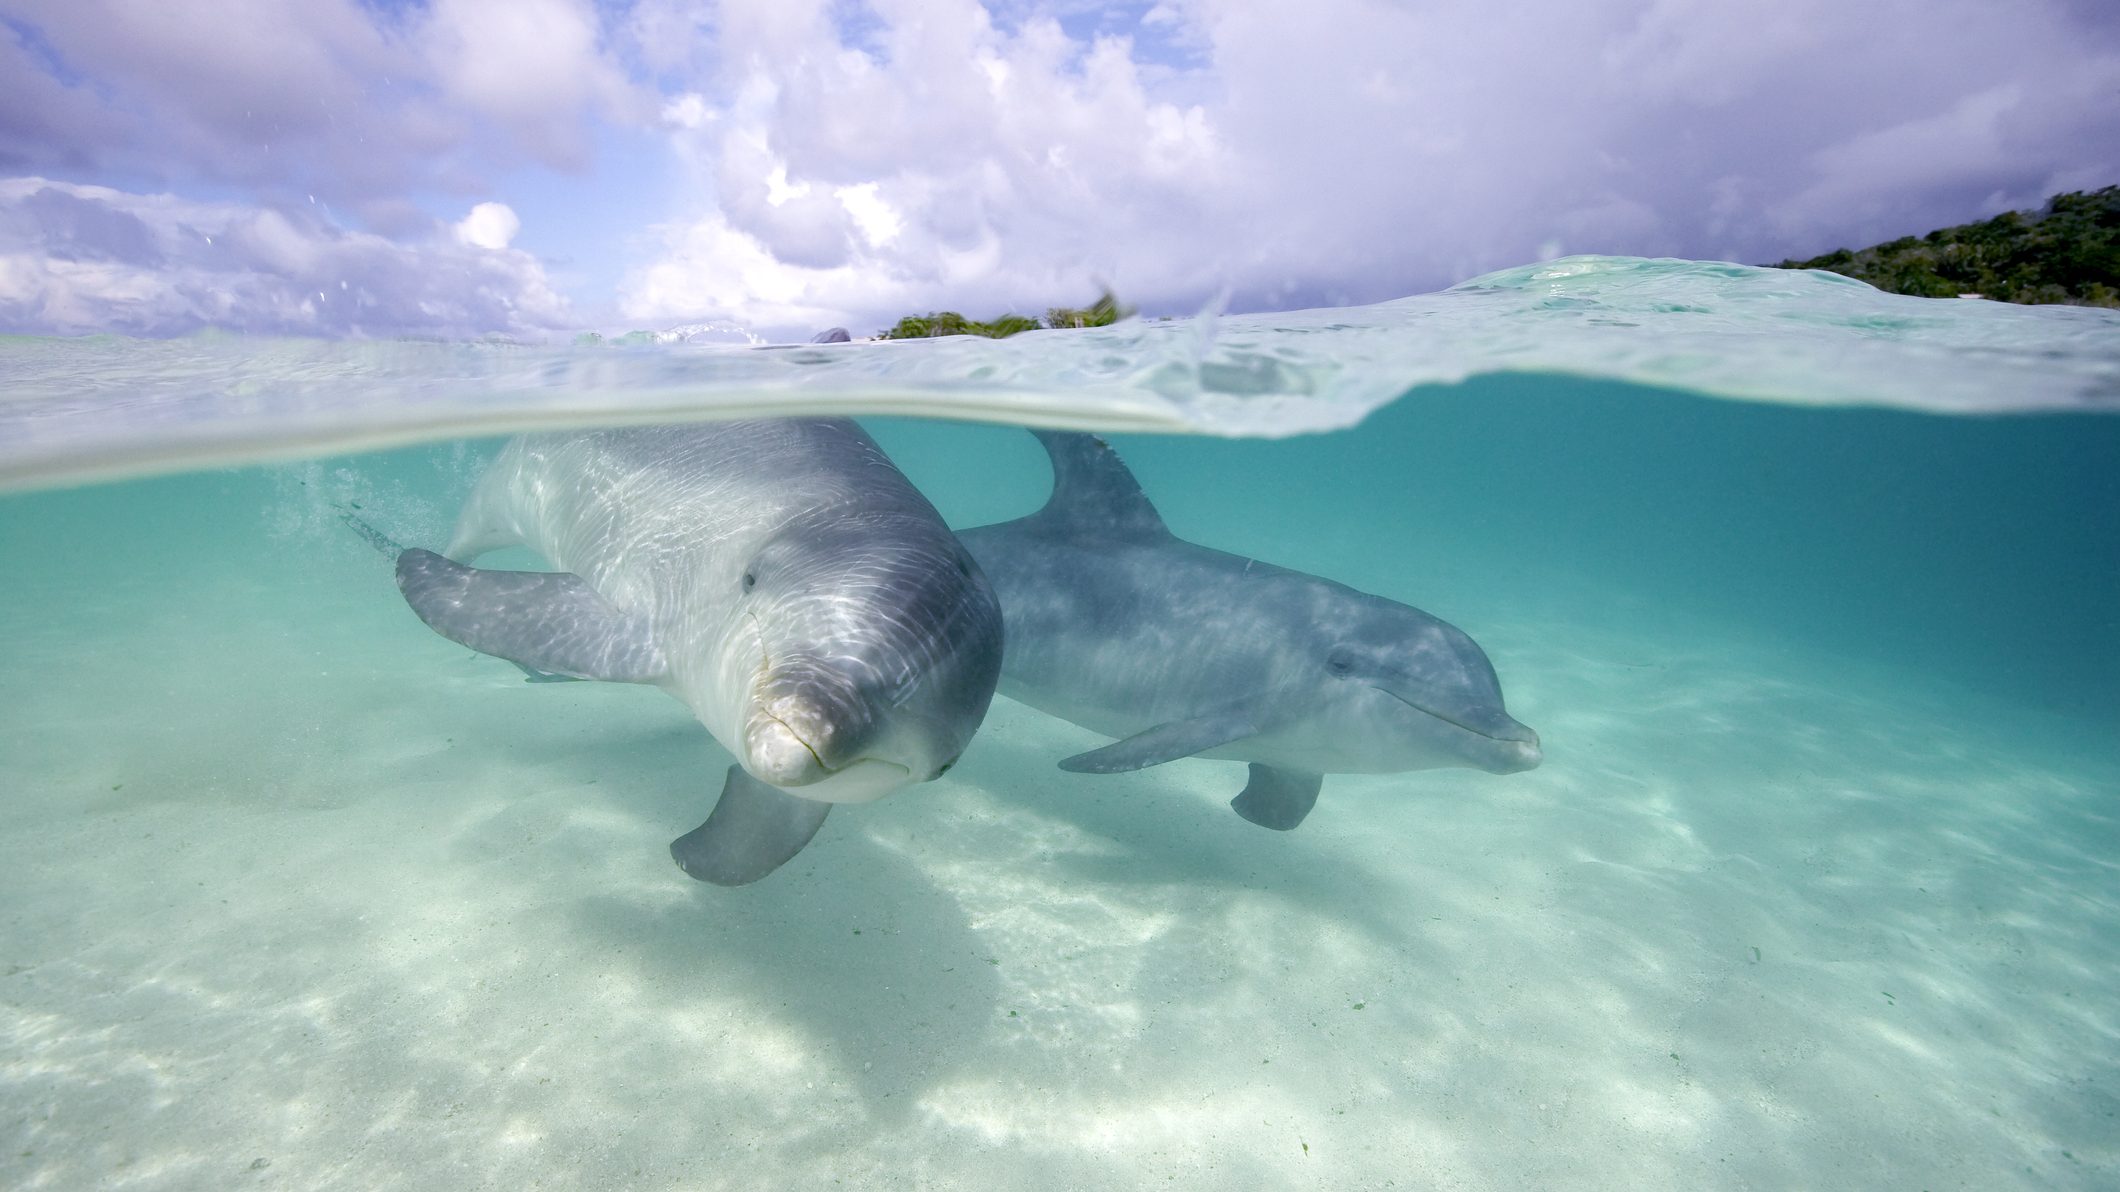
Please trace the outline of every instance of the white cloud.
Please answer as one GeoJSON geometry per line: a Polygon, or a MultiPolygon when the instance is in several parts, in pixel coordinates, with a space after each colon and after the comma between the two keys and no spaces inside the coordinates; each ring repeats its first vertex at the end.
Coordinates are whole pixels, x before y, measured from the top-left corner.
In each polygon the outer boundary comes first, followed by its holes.
{"type": "Polygon", "coordinates": [[[711,312],[792,333],[799,322],[864,324],[946,304],[981,314],[1086,298],[1104,281],[1135,302],[1182,310],[1229,286],[1239,307],[1369,300],[1436,286],[1539,256],[1542,248],[1763,259],[1823,250],[1857,233],[1914,231],[1974,215],[1999,196],[2037,200],[2049,183],[2120,178],[2120,34],[2045,0],[1791,0],[1768,7],[1689,0],[1603,0],[1512,9],[1476,0],[1321,0],[1300,6],[1193,0],[1121,8],[1063,25],[1034,7],[991,11],[968,0],[877,0],[854,29],[818,0],[727,0],[712,15],[714,68],[682,76],[672,143],[697,168],[697,206],[661,228],[659,256],[631,275],[625,307],[643,320],[711,312]]]}
{"type": "MultiPolygon", "coordinates": [[[[246,278],[224,302],[67,240],[8,260],[11,309],[107,309],[157,325],[256,317],[277,326],[346,326],[331,279],[291,288],[343,258],[440,262],[434,293],[401,278],[370,292],[408,298],[407,325],[551,318],[550,287],[497,204],[439,228],[427,211],[492,196],[496,171],[549,238],[583,236],[554,258],[555,277],[589,278],[636,253],[615,302],[642,323],[727,318],[781,333],[882,325],[902,312],[952,306],[977,315],[1089,299],[1103,282],[1150,309],[1190,310],[1225,289],[1235,309],[1384,298],[1535,258],[1546,248],[1768,260],[1935,226],[2120,176],[2120,28],[2104,0],[1602,0],[1514,7],[1477,0],[1309,0],[1130,0],[438,0],[413,6],[360,0],[204,0],[194,5],[0,0],[0,172],[247,197],[212,209],[221,256],[164,255],[190,282],[224,269],[246,278]],[[524,166],[576,170],[618,159],[620,171],[555,198],[524,166]],[[667,162],[625,141],[597,162],[598,139],[620,125],[666,137],[667,162]],[[298,205],[306,193],[362,224],[351,232],[298,205]]],[[[80,234],[176,243],[146,196],[84,200],[80,234]]]]}
{"type": "Polygon", "coordinates": [[[665,324],[685,319],[706,319],[792,332],[813,324],[828,325],[845,310],[876,304],[894,291],[878,286],[875,275],[865,275],[847,266],[821,270],[783,263],[754,237],[732,227],[724,218],[706,217],[662,229],[662,255],[630,278],[621,310],[625,317],[640,323],[665,324]]]}
{"type": "Polygon", "coordinates": [[[904,227],[902,218],[879,194],[879,187],[873,183],[837,187],[833,192],[852,218],[865,241],[872,246],[887,246],[904,227]]]}
{"type": "Polygon", "coordinates": [[[2012,80],[1962,95],[1948,106],[1893,123],[1880,123],[1819,147],[1806,160],[1808,184],[1774,203],[1769,213],[1775,227],[1795,232],[1838,224],[1849,229],[1849,245],[1926,229],[1904,226],[1907,197],[1957,193],[1978,196],[1986,208],[2035,205],[2055,191],[2113,184],[2116,180],[2112,135],[2120,124],[2111,114],[2120,91],[2120,71],[2108,63],[2082,68],[2056,67],[2037,80],[2012,80]]]}
{"type": "Polygon", "coordinates": [[[206,182],[319,193],[339,206],[394,201],[410,188],[477,189],[482,170],[529,160],[570,168],[586,164],[594,118],[644,122],[653,114],[603,44],[596,11],[588,0],[443,0],[415,9],[346,0],[204,0],[198,3],[81,4],[60,0],[14,0],[0,35],[0,93],[9,110],[0,119],[0,169],[44,173],[106,170],[179,182],[206,182]]]}
{"type": "Polygon", "coordinates": [[[628,106],[629,87],[621,71],[599,49],[598,15],[587,0],[435,0],[419,35],[433,80],[464,107],[514,132],[526,150],[555,164],[580,165],[588,154],[580,114],[592,110],[621,110],[628,106]]]}
{"type": "Polygon", "coordinates": [[[455,236],[460,243],[490,250],[505,250],[521,228],[520,219],[512,209],[504,204],[490,201],[476,204],[464,219],[454,226],[455,236]]]}
{"type": "Polygon", "coordinates": [[[501,244],[481,245],[437,232],[422,242],[404,243],[336,227],[306,205],[285,210],[130,193],[33,178],[0,179],[0,332],[37,334],[103,332],[154,335],[182,333],[208,327],[270,334],[341,335],[535,333],[564,326],[570,315],[534,258],[501,244]]]}
{"type": "Polygon", "coordinates": [[[689,66],[704,72],[711,72],[715,0],[636,0],[625,18],[623,33],[632,53],[653,75],[689,66]]]}
{"type": "MultiPolygon", "coordinates": [[[[783,333],[802,330],[795,320],[826,318],[860,325],[921,301],[1035,308],[1048,300],[1090,298],[1100,276],[1122,284],[1137,265],[1155,268],[1168,250],[1135,253],[1140,243],[1168,234],[1173,244],[1195,248],[1223,166],[1216,131],[1203,108],[1152,97],[1122,38],[1077,45],[1051,20],[1031,19],[1014,32],[996,29],[980,6],[961,0],[925,4],[879,3],[876,53],[848,44],[817,4],[731,3],[721,9],[721,60],[749,63],[743,75],[700,93],[678,136],[681,152],[698,163],[702,210],[665,228],[665,258],[635,273],[624,300],[637,319],[731,314],[783,333]]],[[[1211,284],[1213,269],[1194,266],[1188,284],[1211,284]]]]}
{"type": "Polygon", "coordinates": [[[691,130],[696,130],[704,126],[711,118],[711,112],[702,96],[695,92],[687,92],[665,101],[660,114],[663,122],[674,127],[691,130]]]}

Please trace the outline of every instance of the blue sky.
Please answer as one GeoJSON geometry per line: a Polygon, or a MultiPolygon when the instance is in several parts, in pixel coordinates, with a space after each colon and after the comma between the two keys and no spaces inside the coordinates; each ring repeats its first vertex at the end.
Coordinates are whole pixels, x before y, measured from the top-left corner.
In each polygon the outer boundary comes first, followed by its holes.
{"type": "Polygon", "coordinates": [[[1565,251],[1765,261],[1875,241],[2120,180],[2120,7],[2104,0],[1609,0],[1494,5],[1486,0],[1187,0],[1118,4],[953,0],[435,0],[426,4],[317,0],[0,0],[0,331],[172,334],[207,326],[292,334],[511,333],[722,322],[785,338],[837,323],[867,334],[904,312],[950,307],[978,315],[1088,301],[1104,283],[1150,310],[1187,312],[1224,295],[1239,310],[1380,300],[1565,251]]]}

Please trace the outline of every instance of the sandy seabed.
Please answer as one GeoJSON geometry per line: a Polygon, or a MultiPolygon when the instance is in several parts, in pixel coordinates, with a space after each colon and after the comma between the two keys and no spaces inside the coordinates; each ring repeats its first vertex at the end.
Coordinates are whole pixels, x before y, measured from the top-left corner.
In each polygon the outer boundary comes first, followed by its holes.
{"type": "Polygon", "coordinates": [[[0,607],[0,1186],[11,1188],[1454,1188],[2110,1188],[2120,1183],[2120,771],[2111,736],[1899,674],[1855,674],[1783,644],[1643,614],[1638,632],[1504,609],[1475,626],[1549,758],[1528,775],[1336,776],[1299,832],[1263,832],[1227,811],[1243,767],[1195,760],[1112,778],[1062,774],[1052,762],[1098,739],[1004,699],[948,779],[835,813],[813,846],[761,885],[728,891],[686,881],[663,850],[708,811],[727,757],[660,692],[591,684],[541,685],[433,637],[405,611],[374,556],[153,526],[87,555],[64,518],[6,522],[13,573],[0,607]]]}

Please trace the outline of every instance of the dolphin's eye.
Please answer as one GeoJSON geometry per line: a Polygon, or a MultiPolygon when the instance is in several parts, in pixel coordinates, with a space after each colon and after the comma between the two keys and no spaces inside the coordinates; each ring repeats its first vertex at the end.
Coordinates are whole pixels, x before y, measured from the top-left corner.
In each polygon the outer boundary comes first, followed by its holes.
{"type": "Polygon", "coordinates": [[[742,589],[747,593],[753,590],[757,582],[755,572],[751,571],[746,571],[742,577],[742,589]]]}
{"type": "Polygon", "coordinates": [[[1353,656],[1346,650],[1336,650],[1327,657],[1327,667],[1334,675],[1345,675],[1351,673],[1354,669],[1355,664],[1353,656]]]}

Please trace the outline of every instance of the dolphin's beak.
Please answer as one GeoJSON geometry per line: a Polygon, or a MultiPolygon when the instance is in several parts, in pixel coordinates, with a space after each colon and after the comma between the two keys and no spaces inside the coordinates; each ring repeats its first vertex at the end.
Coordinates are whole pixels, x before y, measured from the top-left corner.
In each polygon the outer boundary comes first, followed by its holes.
{"type": "Polygon", "coordinates": [[[1449,724],[1477,737],[1484,738],[1492,745],[1477,762],[1484,769],[1497,774],[1517,773],[1535,768],[1543,761],[1543,754],[1538,734],[1497,707],[1447,711],[1434,705],[1436,701],[1418,699],[1385,683],[1372,683],[1374,687],[1418,712],[1449,724]]]}
{"type": "Polygon", "coordinates": [[[866,802],[907,784],[911,779],[911,770],[901,763],[871,756],[852,757],[836,767],[825,763],[816,747],[777,716],[756,710],[746,730],[744,768],[767,784],[799,793],[804,798],[822,802],[866,802]]]}
{"type": "Polygon", "coordinates": [[[745,740],[746,768],[758,778],[777,787],[799,787],[819,781],[829,775],[830,771],[810,746],[782,721],[767,714],[756,713],[747,727],[745,740]]]}
{"type": "Polygon", "coordinates": [[[805,661],[762,670],[754,680],[744,732],[747,769],[763,780],[779,787],[796,787],[818,782],[858,760],[870,745],[875,725],[874,708],[851,673],[805,661]]]}
{"type": "Polygon", "coordinates": [[[1492,738],[1502,747],[1487,767],[1492,772],[1498,774],[1518,773],[1535,768],[1541,764],[1543,756],[1539,735],[1534,731],[1511,718],[1510,722],[1522,735],[1510,736],[1499,736],[1492,738]]]}

